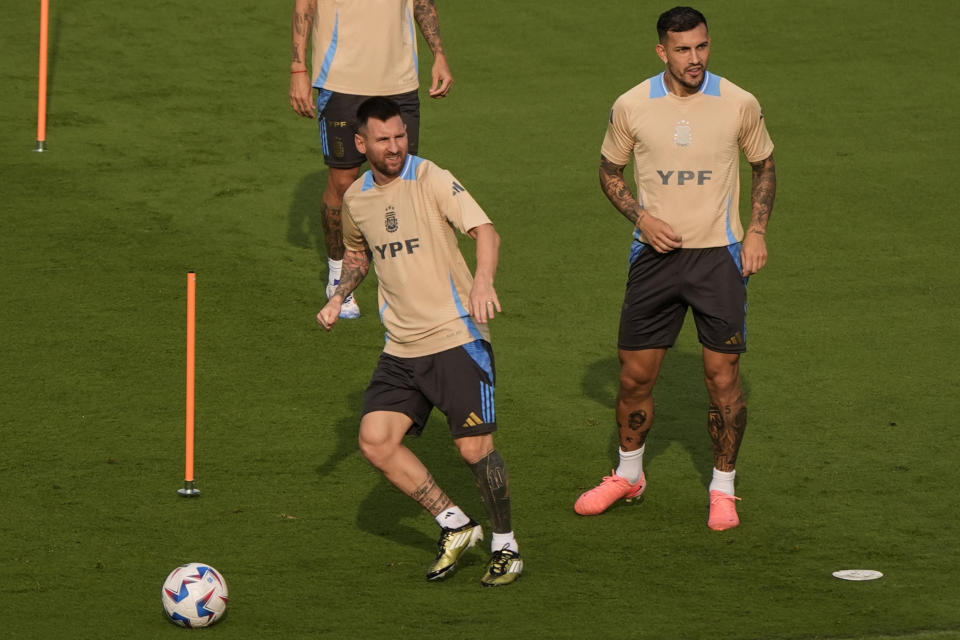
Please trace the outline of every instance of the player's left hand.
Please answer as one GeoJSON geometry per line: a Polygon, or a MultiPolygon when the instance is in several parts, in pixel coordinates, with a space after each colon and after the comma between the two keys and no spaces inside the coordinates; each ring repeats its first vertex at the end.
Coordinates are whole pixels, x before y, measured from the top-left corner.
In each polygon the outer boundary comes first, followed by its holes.
{"type": "Polygon", "coordinates": [[[429,90],[429,95],[433,98],[442,98],[447,96],[451,89],[454,82],[453,76],[445,55],[442,53],[435,56],[434,63],[432,69],[432,84],[429,90]]]}
{"type": "Polygon", "coordinates": [[[502,312],[501,306],[495,290],[492,286],[485,286],[477,282],[475,282],[470,294],[470,315],[479,323],[484,324],[495,317],[496,312],[502,312]]]}
{"type": "Polygon", "coordinates": [[[752,231],[748,231],[745,236],[742,246],[741,252],[742,272],[743,277],[747,277],[760,271],[767,264],[767,249],[764,234],[752,231]]]}

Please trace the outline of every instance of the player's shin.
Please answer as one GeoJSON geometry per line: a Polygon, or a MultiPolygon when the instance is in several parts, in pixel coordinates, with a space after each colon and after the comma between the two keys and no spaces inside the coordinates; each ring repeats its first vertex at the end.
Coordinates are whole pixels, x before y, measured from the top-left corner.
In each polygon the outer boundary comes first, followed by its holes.
{"type": "Polygon", "coordinates": [[[474,474],[477,486],[495,533],[507,533],[512,531],[511,520],[511,508],[508,473],[502,458],[498,451],[494,450],[477,462],[468,464],[474,474]]]}

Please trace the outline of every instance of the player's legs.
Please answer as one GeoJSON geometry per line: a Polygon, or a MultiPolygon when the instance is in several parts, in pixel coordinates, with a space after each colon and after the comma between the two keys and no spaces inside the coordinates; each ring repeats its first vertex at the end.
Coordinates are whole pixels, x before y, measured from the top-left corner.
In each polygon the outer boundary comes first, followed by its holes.
{"type": "Polygon", "coordinates": [[[436,483],[427,469],[415,454],[402,443],[403,438],[413,423],[412,419],[403,413],[388,411],[374,411],[364,415],[361,421],[359,436],[360,449],[367,460],[377,468],[396,487],[414,499],[435,517],[452,502],[436,483]]]}
{"type": "Polygon", "coordinates": [[[686,308],[679,296],[675,264],[678,253],[660,254],[638,241],[631,251],[631,264],[621,316],[618,342],[621,367],[616,409],[619,444],[619,463],[614,473],[603,478],[600,485],[580,495],[574,506],[576,513],[583,515],[598,515],[620,499],[630,500],[639,497],[645,489],[646,483],[643,467],[644,444],[654,418],[653,389],[668,347],[673,344],[682,326],[686,308]]]}
{"type": "Polygon", "coordinates": [[[342,261],[345,251],[342,235],[341,213],[344,194],[348,187],[360,176],[361,166],[349,168],[329,167],[327,184],[321,198],[321,213],[325,244],[328,258],[335,261],[342,261]]]}
{"type": "Polygon", "coordinates": [[[746,349],[746,281],[741,274],[739,245],[691,251],[688,272],[690,291],[688,298],[697,326],[699,340],[703,346],[704,375],[710,402],[707,422],[715,459],[709,491],[710,499],[710,514],[708,525],[713,529],[721,530],[739,526],[735,490],[736,462],[746,427],[747,411],[741,383],[739,366],[740,356],[746,349]]]}
{"type": "Polygon", "coordinates": [[[747,423],[747,409],[740,380],[739,363],[740,355],[736,353],[720,353],[704,347],[703,352],[705,379],[710,401],[708,416],[708,431],[712,440],[716,470],[729,473],[734,470],[747,423]]]}
{"type": "MultiPolygon", "coordinates": [[[[326,293],[329,299],[339,282],[345,248],[343,243],[341,214],[344,193],[359,176],[365,158],[356,147],[354,139],[356,128],[356,109],[366,97],[332,92],[321,90],[318,94],[319,125],[324,161],[328,168],[328,181],[321,198],[321,219],[328,262],[328,277],[326,293]]],[[[342,318],[356,318],[361,315],[352,293],[344,302],[340,314],[342,318]]]]}
{"type": "MultiPolygon", "coordinates": [[[[469,436],[456,439],[455,443],[462,457],[473,472],[478,489],[492,526],[494,534],[509,535],[512,539],[511,508],[508,471],[502,457],[495,448],[493,434],[489,433],[475,436],[469,436]]],[[[505,544],[516,547],[516,540],[506,540],[505,544]]]]}
{"type": "Polygon", "coordinates": [[[740,524],[735,502],[740,499],[735,495],[735,465],[746,427],[747,411],[739,376],[739,353],[719,353],[704,347],[704,362],[705,378],[710,400],[708,415],[708,431],[712,441],[715,461],[712,480],[709,487],[710,505],[708,525],[713,530],[724,530],[736,527],[740,524]]]}
{"type": "Polygon", "coordinates": [[[620,449],[625,452],[636,451],[643,446],[654,419],[654,406],[653,389],[661,368],[667,348],[636,350],[619,350],[619,354],[621,366],[616,409],[620,449]]]}
{"type": "Polygon", "coordinates": [[[502,586],[514,582],[522,571],[523,563],[512,527],[509,479],[505,463],[495,447],[493,433],[497,428],[495,402],[495,365],[492,347],[485,340],[476,341],[435,354],[422,370],[422,388],[426,396],[446,415],[452,436],[461,456],[472,471],[486,511],[493,528],[491,544],[492,556],[481,582],[485,586],[502,586]]]}

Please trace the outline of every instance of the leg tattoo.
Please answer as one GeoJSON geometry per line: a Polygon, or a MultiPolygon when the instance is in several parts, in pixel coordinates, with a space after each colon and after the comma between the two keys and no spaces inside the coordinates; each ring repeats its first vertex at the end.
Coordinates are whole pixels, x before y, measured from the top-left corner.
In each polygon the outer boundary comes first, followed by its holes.
{"type": "Polygon", "coordinates": [[[321,201],[321,214],[328,259],[341,260],[345,252],[342,235],[341,207],[331,207],[325,201],[321,201]]]}
{"type": "Polygon", "coordinates": [[[436,516],[442,511],[452,505],[452,501],[449,498],[437,484],[433,477],[428,473],[426,480],[409,495],[431,513],[431,515],[436,516]]]}
{"type": "Polygon", "coordinates": [[[626,428],[618,422],[621,449],[627,451],[642,446],[644,442],[651,425],[648,420],[647,412],[641,409],[629,413],[626,428]]]}
{"type": "Polygon", "coordinates": [[[503,460],[499,453],[495,450],[479,461],[469,465],[475,476],[477,486],[495,533],[507,533],[512,531],[510,498],[508,473],[503,460]]]}
{"type": "Polygon", "coordinates": [[[733,405],[726,405],[722,409],[716,405],[711,403],[708,412],[708,431],[712,440],[716,466],[718,470],[726,472],[734,470],[737,457],[743,438],[747,422],[747,408],[741,397],[740,402],[733,405]]]}

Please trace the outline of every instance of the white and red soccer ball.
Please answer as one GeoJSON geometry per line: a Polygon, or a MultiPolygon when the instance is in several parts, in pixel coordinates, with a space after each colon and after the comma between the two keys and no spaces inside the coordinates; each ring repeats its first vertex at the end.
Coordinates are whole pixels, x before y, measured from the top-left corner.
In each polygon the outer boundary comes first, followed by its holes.
{"type": "Polygon", "coordinates": [[[189,563],[173,570],[165,580],[162,589],[162,604],[167,617],[174,623],[184,627],[193,628],[207,627],[215,623],[225,616],[228,600],[228,588],[225,580],[219,572],[209,565],[202,563],[189,563]]]}

